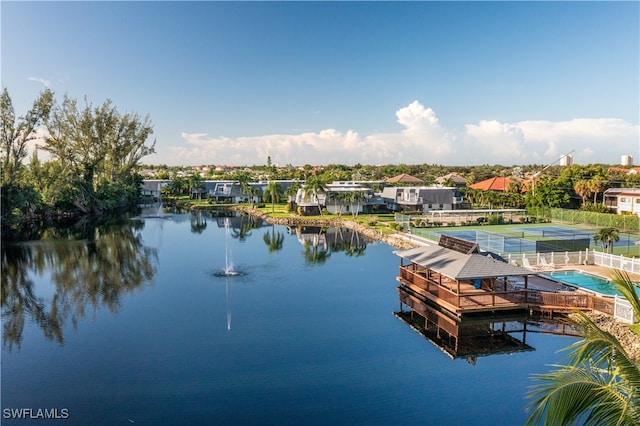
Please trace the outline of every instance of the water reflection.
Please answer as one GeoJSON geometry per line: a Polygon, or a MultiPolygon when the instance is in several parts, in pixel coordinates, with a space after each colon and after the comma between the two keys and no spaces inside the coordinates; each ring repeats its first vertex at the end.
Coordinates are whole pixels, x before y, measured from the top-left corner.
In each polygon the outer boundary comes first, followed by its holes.
{"type": "Polygon", "coordinates": [[[97,309],[103,306],[113,313],[119,309],[123,296],[151,281],[156,272],[157,254],[155,249],[144,246],[139,231],[145,224],[141,221],[130,221],[123,224],[110,224],[83,230],[83,239],[61,239],[60,230],[49,231],[48,238],[38,241],[2,244],[1,253],[1,276],[2,296],[1,301],[3,325],[3,347],[10,350],[15,346],[20,349],[25,321],[32,321],[39,325],[48,340],[64,343],[63,329],[68,320],[76,328],[79,319],[84,318],[87,308],[97,309]],[[39,297],[35,292],[33,276],[42,276],[46,273],[50,274],[50,280],[54,287],[53,297],[39,297]]]}
{"type": "Polygon", "coordinates": [[[540,333],[570,336],[580,336],[574,328],[563,322],[530,317],[525,314],[517,316],[511,315],[507,317],[474,317],[461,319],[456,319],[442,312],[399,287],[400,311],[394,312],[395,316],[426,338],[453,359],[462,358],[474,365],[479,357],[500,354],[531,351],[536,349],[526,343],[527,333],[540,333]]]}
{"type": "Polygon", "coordinates": [[[192,213],[191,218],[191,232],[194,233],[200,234],[206,229],[207,225],[206,217],[204,216],[202,211],[197,211],[192,213]]]}
{"type": "Polygon", "coordinates": [[[316,264],[323,264],[331,255],[331,253],[342,252],[349,256],[361,256],[365,254],[367,244],[371,242],[368,238],[349,228],[318,227],[310,226],[300,226],[295,229],[296,237],[305,250],[304,256],[307,263],[316,264]]]}
{"type": "Polygon", "coordinates": [[[282,249],[284,244],[285,237],[284,234],[279,231],[275,232],[275,225],[271,225],[271,232],[266,232],[263,236],[263,240],[265,244],[268,248],[269,253],[273,253],[282,249]]]}

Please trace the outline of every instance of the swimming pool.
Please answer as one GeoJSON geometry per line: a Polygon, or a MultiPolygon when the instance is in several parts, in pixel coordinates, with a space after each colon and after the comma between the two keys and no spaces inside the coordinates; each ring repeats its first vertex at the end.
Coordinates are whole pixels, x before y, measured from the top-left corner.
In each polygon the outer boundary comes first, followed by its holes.
{"type": "MultiPolygon", "coordinates": [[[[592,275],[576,270],[571,270],[567,271],[558,271],[541,274],[545,277],[589,291],[595,292],[604,295],[615,296],[613,295],[623,296],[614,287],[614,285],[608,280],[598,276],[592,275]]],[[[640,289],[636,287],[636,292],[640,295],[640,289]]]]}

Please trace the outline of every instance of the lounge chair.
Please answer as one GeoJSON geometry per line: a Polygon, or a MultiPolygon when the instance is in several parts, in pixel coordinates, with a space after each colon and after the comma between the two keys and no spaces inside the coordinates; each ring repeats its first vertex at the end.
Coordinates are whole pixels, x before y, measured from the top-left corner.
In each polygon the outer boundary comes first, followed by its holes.
{"type": "Polygon", "coordinates": [[[540,264],[541,264],[543,269],[555,269],[556,267],[554,263],[548,263],[545,256],[541,256],[540,260],[540,264]]]}
{"type": "Polygon", "coordinates": [[[532,270],[539,270],[541,269],[537,266],[532,266],[527,258],[523,258],[522,263],[523,267],[532,270]]]}

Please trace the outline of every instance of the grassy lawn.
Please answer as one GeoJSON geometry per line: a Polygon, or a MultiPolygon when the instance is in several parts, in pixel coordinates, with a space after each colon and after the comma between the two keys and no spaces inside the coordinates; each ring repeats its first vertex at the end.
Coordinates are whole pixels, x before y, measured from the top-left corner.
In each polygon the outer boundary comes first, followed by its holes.
{"type": "Polygon", "coordinates": [[[269,204],[260,205],[257,209],[266,214],[274,218],[281,217],[302,217],[312,219],[338,219],[346,221],[353,221],[361,224],[365,226],[371,227],[385,234],[394,234],[396,231],[388,226],[395,221],[395,216],[393,213],[387,214],[371,214],[361,213],[355,218],[349,213],[345,213],[339,216],[334,214],[310,215],[300,216],[293,212],[286,210],[286,204],[280,203],[273,206],[269,204]],[[373,223],[375,219],[375,225],[373,223]]]}

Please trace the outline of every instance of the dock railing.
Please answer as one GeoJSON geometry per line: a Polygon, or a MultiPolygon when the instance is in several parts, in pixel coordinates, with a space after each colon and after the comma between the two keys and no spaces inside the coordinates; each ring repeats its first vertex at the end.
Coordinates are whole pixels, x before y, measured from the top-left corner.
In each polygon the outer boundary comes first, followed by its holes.
{"type": "Polygon", "coordinates": [[[427,277],[414,263],[409,265],[401,266],[400,271],[400,278],[410,284],[412,288],[424,296],[426,292],[451,305],[457,308],[468,309],[475,307],[489,308],[492,307],[511,306],[514,304],[520,304],[524,306],[535,301],[529,297],[530,291],[521,289],[492,292],[457,293],[453,283],[440,284],[436,281],[427,277]]]}
{"type": "MultiPolygon", "coordinates": [[[[545,309],[570,311],[575,309],[582,310],[592,310],[601,312],[617,318],[620,314],[624,318],[629,316],[630,305],[624,305],[621,298],[599,297],[591,294],[571,292],[554,292],[519,289],[493,292],[489,291],[484,292],[462,293],[458,294],[450,283],[440,284],[434,280],[429,278],[414,264],[400,266],[400,279],[409,284],[412,289],[424,297],[427,293],[461,310],[470,309],[511,306],[515,304],[525,307],[545,307],[545,309]]],[[[631,312],[631,321],[633,321],[633,312],[631,312]]]]}

